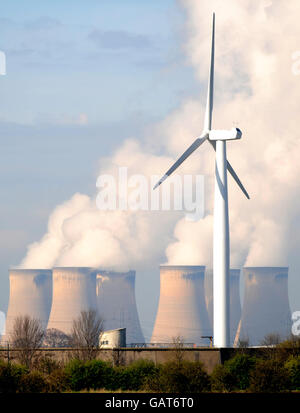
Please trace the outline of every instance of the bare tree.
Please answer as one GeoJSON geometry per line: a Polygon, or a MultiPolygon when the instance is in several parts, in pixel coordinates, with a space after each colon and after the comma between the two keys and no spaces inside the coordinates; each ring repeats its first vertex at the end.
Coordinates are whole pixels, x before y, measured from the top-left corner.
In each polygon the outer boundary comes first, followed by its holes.
{"type": "Polygon", "coordinates": [[[72,346],[74,349],[73,353],[76,358],[81,359],[85,361],[95,358],[97,351],[95,350],[99,349],[99,340],[100,334],[102,330],[102,319],[98,315],[96,311],[92,309],[81,312],[79,317],[73,321],[71,337],[72,346]]]}
{"type": "Polygon", "coordinates": [[[41,346],[44,335],[44,330],[39,320],[31,317],[27,315],[23,316],[20,316],[15,319],[13,326],[11,337],[12,346],[18,350],[18,357],[20,361],[24,365],[29,368],[32,367],[33,362],[41,346]]]}
{"type": "Polygon", "coordinates": [[[71,337],[59,330],[54,328],[50,328],[52,329],[47,329],[44,337],[43,344],[44,347],[53,348],[59,348],[70,347],[71,345],[71,337]]]}
{"type": "Polygon", "coordinates": [[[283,341],[278,333],[269,333],[271,334],[267,334],[261,342],[260,345],[265,346],[273,346],[277,345],[281,342],[283,341]]]}
{"type": "Polygon", "coordinates": [[[172,337],[172,346],[174,349],[172,353],[173,353],[173,358],[177,365],[179,366],[182,364],[184,357],[184,339],[183,337],[178,335],[179,336],[172,337]]]}
{"type": "Polygon", "coordinates": [[[265,335],[264,339],[260,342],[261,349],[261,353],[265,359],[275,359],[279,360],[281,358],[281,354],[282,352],[279,346],[282,341],[283,341],[281,337],[278,333],[272,333],[265,335]]]}

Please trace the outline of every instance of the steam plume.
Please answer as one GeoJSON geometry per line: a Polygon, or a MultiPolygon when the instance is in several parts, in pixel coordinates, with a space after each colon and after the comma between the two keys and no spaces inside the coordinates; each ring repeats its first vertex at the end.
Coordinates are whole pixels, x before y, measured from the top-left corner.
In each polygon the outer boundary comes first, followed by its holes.
{"type": "MultiPolygon", "coordinates": [[[[251,200],[247,201],[229,178],[229,192],[231,235],[231,266],[292,265],[295,269],[300,266],[298,260],[300,200],[300,164],[299,160],[300,146],[298,118],[300,95],[300,78],[292,74],[292,54],[300,48],[300,28],[298,20],[300,4],[297,0],[284,1],[216,0],[184,0],[179,2],[186,12],[186,34],[184,40],[188,62],[193,65],[199,80],[203,86],[203,95],[195,100],[187,99],[163,121],[151,128],[151,140],[146,137],[142,146],[135,140],[126,141],[121,148],[111,159],[102,160],[101,172],[116,174],[117,166],[128,166],[130,173],[161,174],[186,148],[201,131],[203,121],[209,52],[210,18],[214,9],[217,17],[216,46],[216,89],[214,119],[214,127],[229,128],[238,120],[244,136],[240,142],[228,144],[228,157],[241,178],[251,196],[251,200]],[[163,153],[167,156],[156,155],[163,153]]],[[[206,177],[206,217],[196,223],[189,223],[178,213],[118,211],[103,212],[96,209],[95,199],[81,194],[76,194],[69,200],[55,209],[49,219],[48,231],[41,241],[30,246],[21,267],[49,267],[56,265],[77,265],[88,266],[117,264],[124,267],[144,268],[149,263],[166,261],[170,264],[211,264],[212,234],[214,153],[209,145],[198,150],[180,169],[181,173],[203,173],[206,177]]]]}

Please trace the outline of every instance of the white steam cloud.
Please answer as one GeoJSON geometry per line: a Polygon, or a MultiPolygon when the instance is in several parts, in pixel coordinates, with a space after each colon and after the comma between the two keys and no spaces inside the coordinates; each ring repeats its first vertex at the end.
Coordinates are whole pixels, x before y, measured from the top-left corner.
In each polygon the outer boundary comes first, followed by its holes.
{"type": "MultiPolygon", "coordinates": [[[[230,187],[229,192],[231,235],[231,266],[254,265],[252,266],[298,265],[298,252],[300,207],[300,164],[297,160],[300,149],[300,142],[298,128],[298,103],[300,99],[300,77],[294,76],[292,70],[292,54],[300,48],[300,29],[297,23],[300,10],[300,3],[295,0],[287,2],[282,1],[218,0],[209,2],[205,1],[186,0],[181,2],[186,9],[188,40],[186,48],[189,60],[194,66],[200,81],[206,81],[209,55],[207,49],[209,34],[208,22],[214,10],[216,14],[216,88],[214,118],[214,126],[222,128],[231,127],[237,119],[243,132],[242,141],[228,143],[228,156],[250,194],[251,200],[247,201],[229,176],[230,187]]],[[[176,225],[175,232],[176,242],[168,246],[167,251],[169,262],[178,262],[190,261],[211,264],[212,253],[207,244],[212,245],[213,220],[211,216],[213,199],[213,186],[209,186],[209,210],[205,219],[194,225],[193,229],[182,220],[176,225]]],[[[210,175],[213,171],[213,165],[210,165],[210,175]]],[[[206,155],[201,148],[203,160],[206,155]]]]}
{"type": "MultiPolygon", "coordinates": [[[[95,197],[91,199],[89,196],[77,193],[69,200],[55,208],[49,219],[48,231],[40,241],[29,246],[28,252],[20,266],[24,268],[50,268],[54,266],[104,266],[110,268],[126,270],[130,268],[139,269],[145,268],[153,263],[153,259],[160,261],[164,260],[164,250],[170,241],[173,229],[181,213],[175,212],[162,212],[136,211],[128,210],[104,211],[97,209],[95,197]]],[[[101,174],[109,174],[117,178],[119,166],[127,166],[129,175],[143,172],[147,177],[154,171],[161,170],[173,160],[169,158],[159,157],[145,152],[135,140],[127,140],[122,147],[110,160],[102,160],[101,174]]]]}
{"type": "MultiPolygon", "coordinates": [[[[292,265],[298,269],[298,259],[300,204],[300,146],[298,119],[300,96],[300,78],[292,74],[292,54],[300,48],[300,28],[299,24],[300,4],[298,0],[283,1],[249,0],[182,0],[181,4],[186,12],[186,35],[184,43],[188,60],[193,65],[204,90],[207,82],[212,11],[216,11],[216,67],[214,127],[229,128],[237,123],[243,132],[242,141],[228,143],[228,157],[251,196],[251,201],[247,200],[229,176],[229,193],[231,236],[231,266],[249,265],[258,266],[292,265]]],[[[77,193],[68,201],[56,208],[49,219],[48,231],[41,241],[30,246],[27,255],[21,263],[22,267],[50,267],[54,265],[99,265],[144,268],[150,263],[167,261],[173,264],[198,264],[211,265],[212,251],[214,173],[214,154],[210,145],[205,144],[180,167],[180,173],[203,173],[206,177],[206,216],[196,223],[188,222],[178,213],[170,212],[126,211],[103,212],[96,209],[95,200],[77,193]]],[[[126,141],[123,146],[113,157],[102,162],[101,173],[116,173],[118,166],[128,166],[130,173],[157,174],[164,173],[174,159],[178,157],[201,131],[204,113],[205,92],[198,100],[187,100],[162,122],[151,130],[151,140],[146,137],[142,146],[134,140],[126,141]],[[167,156],[156,155],[163,153],[167,156]]]]}

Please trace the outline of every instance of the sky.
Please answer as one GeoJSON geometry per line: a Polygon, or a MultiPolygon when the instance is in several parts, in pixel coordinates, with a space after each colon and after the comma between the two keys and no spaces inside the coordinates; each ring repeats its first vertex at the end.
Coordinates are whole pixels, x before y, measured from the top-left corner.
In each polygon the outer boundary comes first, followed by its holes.
{"type": "MultiPolygon", "coordinates": [[[[180,38],[183,22],[183,13],[173,0],[142,2],[135,0],[103,0],[71,1],[53,1],[43,2],[30,0],[25,3],[14,0],[2,5],[0,20],[0,50],[6,53],[7,75],[0,77],[0,125],[1,133],[0,174],[1,199],[0,210],[1,217],[0,238],[0,310],[5,311],[8,304],[9,289],[8,268],[17,265],[25,254],[27,245],[39,239],[45,233],[49,214],[56,205],[66,200],[75,192],[92,194],[95,190],[99,159],[114,152],[123,141],[132,136],[139,138],[147,126],[161,119],[187,95],[194,95],[199,88],[192,69],[186,63],[180,38]]],[[[155,308],[157,297],[158,270],[156,269],[153,303],[149,302],[149,308],[155,308]]]]}
{"type": "Polygon", "coordinates": [[[299,71],[293,69],[293,55],[300,49],[297,17],[300,11],[299,1],[259,0],[254,4],[252,0],[158,0],[143,2],[135,0],[93,1],[58,1],[45,2],[13,0],[1,8],[0,27],[0,50],[6,53],[8,75],[0,77],[0,128],[1,132],[0,171],[1,202],[0,207],[0,310],[6,311],[9,293],[8,268],[19,265],[29,268],[65,265],[121,266],[137,270],[136,299],[146,339],[150,337],[159,295],[159,263],[211,265],[213,210],[213,154],[208,145],[200,149],[181,168],[180,173],[203,174],[205,183],[205,215],[197,222],[189,222],[179,213],[116,212],[100,213],[95,206],[97,176],[104,173],[116,176],[119,167],[127,166],[130,173],[142,173],[146,176],[163,173],[202,130],[208,69],[211,14],[216,10],[216,68],[214,125],[223,129],[238,126],[244,131],[242,141],[228,143],[228,157],[251,195],[251,201],[247,201],[229,178],[229,192],[231,233],[231,265],[237,268],[244,266],[289,266],[289,296],[292,311],[299,310],[300,267],[299,254],[300,195],[298,154],[300,149],[298,134],[299,71]]]}

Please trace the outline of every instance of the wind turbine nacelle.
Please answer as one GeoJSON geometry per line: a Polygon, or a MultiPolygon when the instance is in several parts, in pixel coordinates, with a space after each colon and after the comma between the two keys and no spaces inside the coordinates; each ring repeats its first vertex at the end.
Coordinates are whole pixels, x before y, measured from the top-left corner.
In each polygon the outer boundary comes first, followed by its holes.
{"type": "Polygon", "coordinates": [[[239,139],[242,137],[242,133],[240,129],[238,128],[234,128],[230,130],[211,130],[209,133],[209,140],[215,141],[220,140],[234,140],[239,139]]]}

